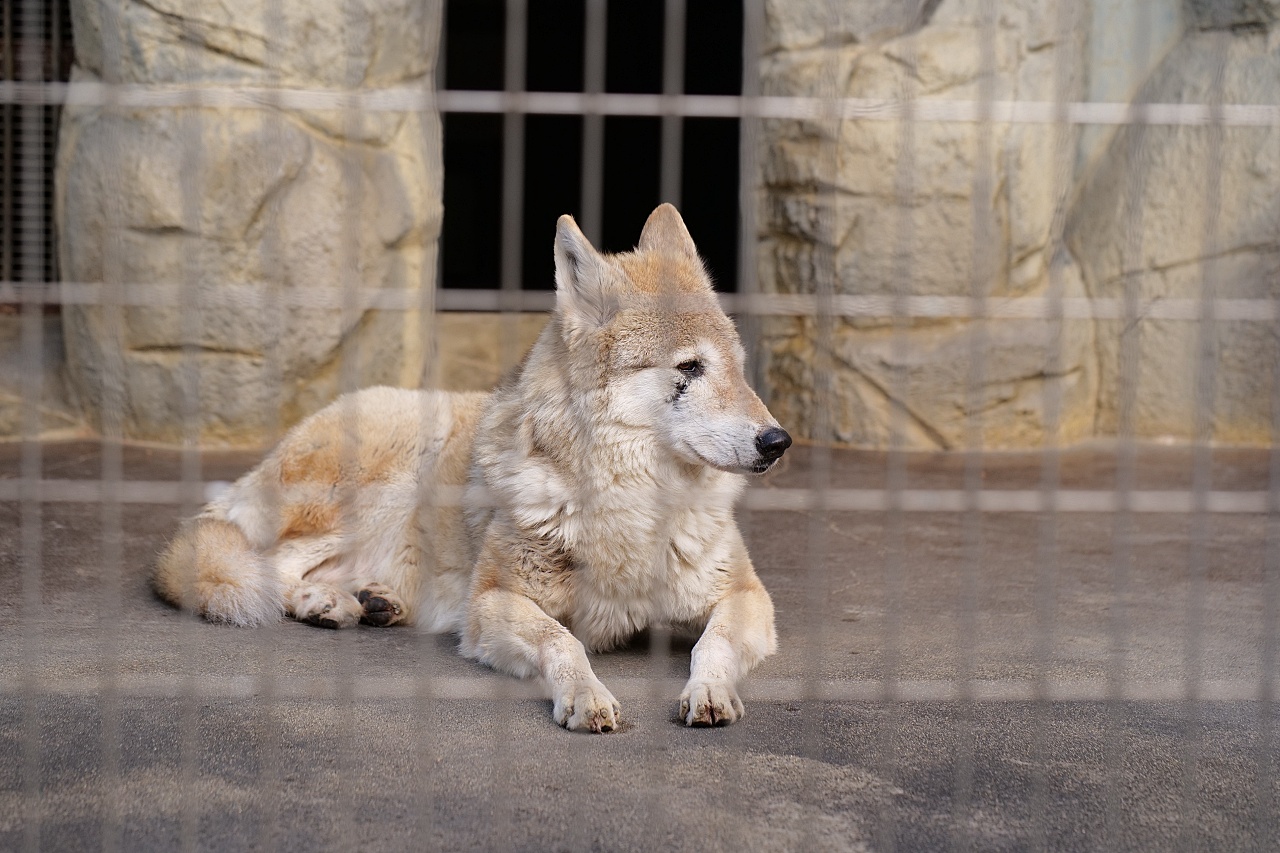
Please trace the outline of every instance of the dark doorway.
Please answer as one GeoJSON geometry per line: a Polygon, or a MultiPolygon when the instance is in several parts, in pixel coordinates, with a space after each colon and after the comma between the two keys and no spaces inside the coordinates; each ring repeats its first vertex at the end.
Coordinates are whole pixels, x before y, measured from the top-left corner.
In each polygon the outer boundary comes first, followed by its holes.
{"type": "MultiPolygon", "coordinates": [[[[500,279],[503,125],[502,116],[454,113],[444,115],[444,222],[441,247],[442,288],[497,288],[500,279]]],[[[721,291],[736,290],[738,223],[738,120],[692,118],[682,121],[681,211],[721,291]]],[[[580,214],[583,119],[579,116],[529,115],[525,125],[522,286],[530,291],[553,288],[551,239],[556,218],[563,213],[580,214]]],[[[609,117],[605,119],[604,180],[601,249],[617,252],[632,248],[647,214],[659,202],[661,118],[653,117],[609,117]]],[[[449,89],[498,90],[503,87],[505,4],[502,0],[451,0],[447,2],[442,86],[449,89]]],[[[742,61],[742,6],[740,0],[699,0],[687,4],[684,92],[691,94],[740,94],[742,61]]],[[[530,91],[583,91],[586,11],[583,0],[529,0],[526,84],[530,91]]],[[[662,87],[664,3],[633,3],[616,0],[608,5],[606,48],[606,92],[659,94],[662,87]]]]}
{"type": "MultiPolygon", "coordinates": [[[[56,131],[61,110],[58,105],[0,104],[0,282],[51,283],[58,279],[53,234],[53,176],[56,151],[56,131]]],[[[34,83],[68,80],[73,58],[69,0],[56,0],[42,4],[5,2],[0,8],[0,80],[34,83]]],[[[0,311],[11,313],[17,307],[0,304],[0,311]]]]}

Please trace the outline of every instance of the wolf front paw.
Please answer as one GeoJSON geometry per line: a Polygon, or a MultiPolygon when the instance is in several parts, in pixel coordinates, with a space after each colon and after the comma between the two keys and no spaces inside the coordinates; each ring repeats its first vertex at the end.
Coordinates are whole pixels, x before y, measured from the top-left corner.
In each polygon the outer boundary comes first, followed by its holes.
{"type": "Polygon", "coordinates": [[[324,628],[335,629],[348,627],[356,625],[362,616],[363,610],[359,602],[353,597],[339,590],[316,586],[295,591],[292,597],[292,613],[297,620],[324,628]]]}
{"type": "Polygon", "coordinates": [[[741,719],[745,714],[745,709],[732,683],[727,681],[710,681],[704,682],[691,680],[686,686],[680,697],[679,715],[687,726],[718,726],[727,725],[741,719]]]}
{"type": "Polygon", "coordinates": [[[364,610],[360,619],[367,624],[382,627],[393,625],[402,620],[406,612],[402,599],[386,585],[371,583],[356,594],[356,598],[364,610]]]}
{"type": "Polygon", "coordinates": [[[618,727],[621,716],[620,706],[609,690],[596,679],[583,679],[563,685],[556,690],[553,712],[554,718],[558,724],[572,731],[587,731],[601,733],[613,732],[618,727]]]}

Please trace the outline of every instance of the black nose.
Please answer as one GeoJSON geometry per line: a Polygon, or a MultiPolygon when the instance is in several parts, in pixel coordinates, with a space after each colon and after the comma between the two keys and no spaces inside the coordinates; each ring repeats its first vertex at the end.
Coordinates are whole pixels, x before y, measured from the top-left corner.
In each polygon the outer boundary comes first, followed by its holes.
{"type": "Polygon", "coordinates": [[[756,439],[756,445],[758,452],[763,460],[772,461],[782,456],[786,449],[791,446],[792,440],[789,434],[783,429],[776,427],[770,427],[760,432],[756,439]]]}

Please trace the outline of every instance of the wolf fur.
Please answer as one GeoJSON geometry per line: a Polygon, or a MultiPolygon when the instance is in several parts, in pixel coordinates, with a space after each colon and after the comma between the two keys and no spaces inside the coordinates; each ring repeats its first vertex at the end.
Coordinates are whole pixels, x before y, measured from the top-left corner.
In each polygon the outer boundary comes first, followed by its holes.
{"type": "Polygon", "coordinates": [[[620,723],[620,704],[594,674],[585,652],[609,649],[648,626],[665,625],[701,631],[678,707],[687,725],[726,724],[743,717],[736,682],[776,647],[772,602],[750,561],[732,509],[748,474],[764,472],[791,442],[744,380],[744,349],[714,295],[689,233],[674,207],[662,204],[648,219],[635,252],[613,255],[597,253],[569,216],[560,217],[555,242],[556,306],[550,322],[513,378],[490,395],[374,388],[346,395],[296,426],[265,459],[182,527],[159,561],[152,580],[161,597],[213,620],[252,626],[287,616],[325,627],[404,624],[461,635],[461,653],[516,676],[540,676],[550,688],[555,721],[569,729],[609,732],[620,723]]]}

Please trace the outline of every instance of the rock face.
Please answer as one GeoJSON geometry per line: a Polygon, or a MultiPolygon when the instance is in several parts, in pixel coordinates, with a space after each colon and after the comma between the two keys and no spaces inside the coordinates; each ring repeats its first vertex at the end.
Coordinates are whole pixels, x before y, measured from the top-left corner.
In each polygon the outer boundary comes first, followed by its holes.
{"type": "MultiPolygon", "coordinates": [[[[1051,125],[835,120],[769,122],[765,129],[761,261],[763,287],[782,293],[969,297],[992,297],[1083,293],[1076,267],[1053,246],[1054,223],[1070,188],[1057,164],[1070,161],[1074,136],[1051,125]]],[[[1085,322],[936,320],[915,318],[895,332],[890,315],[837,318],[824,333],[809,320],[773,319],[763,325],[772,404],[780,419],[811,437],[872,446],[888,445],[896,411],[907,447],[958,447],[980,440],[984,445],[1021,446],[1039,442],[1046,425],[1045,386],[1051,382],[1061,437],[1069,440],[1089,433],[1097,380],[1091,327],[1085,322]]],[[[952,0],[913,3],[847,4],[837,20],[818,19],[825,4],[778,2],[768,4],[774,50],[763,66],[764,90],[770,94],[829,95],[871,99],[923,98],[1053,101],[1058,86],[1075,93],[1078,82],[1055,74],[1082,67],[1079,21],[1058,32],[1057,3],[1043,0],[996,4],[997,18],[987,23],[979,13],[983,3],[952,0]]]]}
{"type": "MultiPolygon", "coordinates": [[[[1123,299],[1127,291],[1142,301],[1188,300],[1189,317],[1199,317],[1203,295],[1226,299],[1280,299],[1280,127],[1134,126],[1119,132],[1084,186],[1068,220],[1067,241],[1082,267],[1088,291],[1093,296],[1123,299]]],[[[1097,338],[1102,380],[1099,396],[1098,430],[1105,435],[1128,429],[1141,436],[1197,437],[1196,406],[1211,408],[1212,439],[1236,443],[1267,443],[1271,436],[1273,372],[1280,360],[1273,321],[1240,320],[1208,322],[1140,317],[1099,321],[1097,338]],[[1122,375],[1122,361],[1134,365],[1127,383],[1122,375]]],[[[1280,40],[1262,28],[1233,31],[1192,29],[1157,69],[1140,96],[1150,103],[1280,104],[1280,40]]],[[[1229,28],[1270,19],[1274,3],[1196,3],[1200,22],[1221,22],[1229,28]]]]}
{"type": "MultiPolygon", "coordinates": [[[[430,311],[441,213],[441,142],[438,115],[420,112],[201,108],[67,107],[60,132],[56,205],[63,279],[119,287],[124,307],[67,305],[63,311],[70,385],[91,421],[139,439],[254,444],[322,405],[343,389],[376,383],[415,384],[422,378],[427,348],[419,311],[378,308],[368,290],[402,291],[409,305],[430,311]]],[[[439,5],[400,0],[318,0],[306,3],[262,3],[257,0],[150,0],[146,3],[78,0],[72,4],[77,61],[73,79],[114,82],[355,90],[396,85],[429,88],[439,39],[439,5]]]]}
{"type": "MultiPolygon", "coordinates": [[[[1213,280],[1218,297],[1280,297],[1280,132],[1277,128],[1133,127],[1080,141],[1079,127],[1063,130],[1053,125],[844,119],[766,121],[763,129],[759,259],[761,288],[782,294],[968,297],[1120,297],[1128,280],[1139,298],[1200,297],[1205,280],[1213,280]],[[1216,200],[1208,196],[1206,177],[1215,168],[1221,179],[1216,200]],[[1135,223],[1143,238],[1136,253],[1130,239],[1135,223]]],[[[994,319],[918,316],[897,320],[888,315],[764,319],[761,339],[771,407],[788,428],[811,438],[882,447],[896,440],[908,447],[1023,447],[1132,430],[1140,437],[1195,435],[1197,398],[1214,400],[1214,438],[1225,441],[1268,441],[1271,369],[1280,353],[1267,323],[1236,321],[1202,325],[1184,320],[994,319]],[[1141,341],[1133,374],[1138,378],[1131,417],[1122,425],[1121,342],[1136,329],[1141,341]],[[1203,343],[1214,356],[1207,362],[1194,358],[1203,343]]],[[[815,0],[768,0],[763,89],[768,94],[885,99],[1055,101],[1137,80],[1137,96],[1151,102],[1275,104],[1280,96],[1276,3],[1269,0],[1190,0],[1151,12],[1160,33],[1104,33],[1111,41],[1145,43],[1141,67],[1108,71],[1115,81],[1091,81],[1091,18],[1143,27],[1143,20],[1106,0],[1064,5],[1053,0],[926,0],[904,3],[829,4],[815,0]],[[1184,35],[1154,43],[1180,17],[1184,35]]]]}

